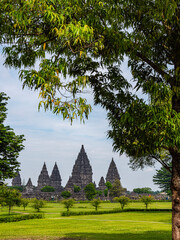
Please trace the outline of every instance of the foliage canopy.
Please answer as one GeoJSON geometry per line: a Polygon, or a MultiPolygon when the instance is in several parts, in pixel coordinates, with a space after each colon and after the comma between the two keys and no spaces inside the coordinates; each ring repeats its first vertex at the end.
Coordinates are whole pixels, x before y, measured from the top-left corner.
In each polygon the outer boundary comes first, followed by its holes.
{"type": "Polygon", "coordinates": [[[62,197],[66,199],[70,197],[71,195],[72,194],[68,191],[63,191],[61,194],[62,197]]]}
{"type": "Polygon", "coordinates": [[[147,209],[150,203],[151,204],[154,200],[155,199],[151,196],[144,196],[146,195],[142,196],[140,200],[145,204],[146,208],[147,209]]]}
{"type": "Polygon", "coordinates": [[[166,168],[162,167],[158,170],[156,170],[156,174],[153,176],[153,180],[154,184],[158,185],[161,190],[165,192],[169,195],[171,195],[171,181],[172,173],[169,172],[166,168]]]}
{"type": "Polygon", "coordinates": [[[143,187],[145,188],[137,188],[133,189],[133,192],[140,194],[143,193],[148,193],[148,194],[152,193],[152,189],[148,187],[143,187]]]}
{"type": "Polygon", "coordinates": [[[67,210],[68,214],[69,213],[69,209],[72,208],[75,202],[75,200],[73,199],[69,199],[61,201],[64,205],[67,210]]]}
{"type": "Polygon", "coordinates": [[[84,189],[85,195],[88,200],[92,200],[96,195],[96,189],[94,184],[92,183],[88,183],[90,184],[86,185],[84,189]]]}
{"type": "Polygon", "coordinates": [[[120,203],[121,207],[122,211],[126,205],[129,205],[127,204],[131,201],[130,200],[128,197],[124,196],[119,196],[121,197],[115,197],[113,200],[113,201],[118,202],[120,203]]]}
{"type": "Polygon", "coordinates": [[[41,191],[42,192],[54,192],[56,190],[51,186],[46,186],[42,188],[41,191]]]}
{"type": "Polygon", "coordinates": [[[11,211],[13,206],[16,206],[14,205],[20,206],[21,204],[21,193],[17,190],[8,188],[6,185],[2,185],[1,187],[0,185],[0,202],[4,203],[2,204],[8,206],[9,210],[9,215],[11,211]]]}
{"type": "Polygon", "coordinates": [[[20,151],[24,148],[23,143],[24,139],[25,140],[23,135],[16,135],[13,130],[10,126],[6,126],[5,127],[4,122],[6,119],[7,115],[6,111],[8,111],[6,107],[8,98],[5,93],[1,92],[0,93],[0,181],[2,181],[8,178],[10,178],[14,177],[19,169],[20,164],[17,159],[18,159],[20,151]]]}

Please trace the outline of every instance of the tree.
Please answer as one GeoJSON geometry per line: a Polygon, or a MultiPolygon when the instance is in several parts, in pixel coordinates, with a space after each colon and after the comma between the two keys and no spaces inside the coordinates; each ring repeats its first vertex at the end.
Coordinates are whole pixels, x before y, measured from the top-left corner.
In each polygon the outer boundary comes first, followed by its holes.
{"type": "Polygon", "coordinates": [[[7,206],[8,206],[9,211],[9,215],[11,211],[13,206],[18,205],[16,206],[20,206],[21,202],[21,194],[18,190],[12,189],[10,189],[5,185],[1,186],[0,187],[0,201],[7,206]]]}
{"type": "Polygon", "coordinates": [[[51,186],[46,186],[42,188],[41,191],[42,192],[54,192],[56,190],[51,186]]]}
{"type": "Polygon", "coordinates": [[[64,118],[68,118],[72,121],[76,116],[87,117],[91,109],[85,99],[75,97],[87,84],[93,88],[95,104],[101,104],[107,111],[111,129],[108,133],[108,137],[112,139],[114,150],[132,157],[130,162],[133,168],[142,168],[147,165],[152,166],[158,161],[169,171],[173,173],[171,182],[172,196],[173,227],[172,240],[180,239],[180,204],[179,200],[180,196],[180,123],[180,83],[179,38],[180,26],[179,21],[180,11],[179,1],[169,0],[165,1],[159,0],[155,1],[151,0],[107,1],[77,1],[41,0],[17,2],[11,2],[3,0],[0,3],[1,14],[0,19],[0,43],[5,44],[3,48],[6,65],[17,67],[32,67],[32,69],[21,71],[20,76],[23,82],[23,86],[39,91],[42,98],[40,105],[44,105],[45,109],[51,109],[55,113],[62,113],[64,118]],[[121,70],[123,59],[127,59],[128,67],[131,72],[134,91],[121,70]],[[57,94],[65,89],[69,90],[72,97],[70,102],[64,100],[57,94]],[[172,169],[167,163],[161,156],[165,151],[172,156],[172,169]],[[39,59],[40,65],[39,70],[33,70],[35,59],[39,59]],[[138,90],[145,95],[145,99],[138,95],[138,90]],[[69,82],[63,81],[64,77],[73,80],[69,82]]]}
{"type": "Polygon", "coordinates": [[[98,197],[102,196],[103,192],[100,190],[96,190],[96,194],[98,197]]]}
{"type": "Polygon", "coordinates": [[[74,205],[75,201],[74,199],[70,199],[66,200],[63,200],[62,202],[67,210],[67,213],[69,213],[69,209],[74,205]]]}
{"type": "Polygon", "coordinates": [[[151,196],[142,196],[140,200],[145,204],[147,210],[149,204],[151,204],[154,200],[155,199],[151,196]]]}
{"type": "Polygon", "coordinates": [[[158,170],[156,170],[156,174],[153,176],[153,180],[154,184],[158,185],[161,190],[165,192],[169,195],[171,195],[171,179],[172,175],[166,168],[162,167],[158,170]]]}
{"type": "Polygon", "coordinates": [[[21,204],[24,208],[24,212],[25,210],[25,209],[28,205],[29,204],[29,200],[24,198],[21,199],[21,204]]]}
{"type": "Polygon", "coordinates": [[[113,201],[118,202],[120,203],[121,207],[122,211],[127,204],[128,206],[128,204],[130,200],[128,197],[124,196],[119,196],[121,197],[115,197],[113,200],[113,201]]]}
{"type": "Polygon", "coordinates": [[[23,192],[23,186],[9,186],[10,189],[20,190],[18,191],[23,192]]]}
{"type": "Polygon", "coordinates": [[[45,204],[43,200],[40,200],[35,198],[34,200],[33,198],[33,202],[32,207],[36,210],[38,211],[36,212],[40,212],[40,209],[44,207],[45,204]]]}
{"type": "Polygon", "coordinates": [[[104,196],[107,197],[108,195],[108,189],[105,189],[104,192],[104,196]]]}
{"type": "Polygon", "coordinates": [[[133,189],[133,192],[140,194],[143,193],[151,194],[152,193],[152,189],[148,187],[143,187],[145,188],[137,188],[133,189]]]}
{"type": "Polygon", "coordinates": [[[81,188],[79,186],[75,185],[74,186],[74,192],[76,193],[80,192],[81,188]]]}
{"type": "Polygon", "coordinates": [[[62,197],[66,199],[70,197],[71,195],[72,194],[68,191],[63,191],[61,194],[62,197]]]}
{"type": "Polygon", "coordinates": [[[20,164],[17,160],[19,156],[20,151],[24,148],[23,144],[22,144],[24,140],[25,140],[23,135],[16,135],[13,130],[13,129],[8,126],[4,126],[4,122],[7,116],[7,112],[6,114],[7,109],[6,107],[8,98],[5,93],[1,92],[0,93],[0,181],[2,181],[8,178],[10,178],[14,177],[19,169],[20,164]]]}
{"type": "Polygon", "coordinates": [[[93,199],[91,202],[92,206],[95,207],[96,212],[97,211],[102,201],[101,202],[100,198],[96,199],[93,199]]]}
{"type": "Polygon", "coordinates": [[[95,187],[93,183],[89,183],[89,184],[85,186],[84,190],[86,198],[90,201],[96,196],[96,191],[95,187]]]}
{"type": "Polygon", "coordinates": [[[110,190],[110,196],[113,197],[119,197],[122,193],[124,190],[122,187],[119,179],[116,179],[112,185],[112,188],[110,190]]]}
{"type": "Polygon", "coordinates": [[[104,190],[105,198],[106,196],[109,200],[109,194],[111,187],[112,189],[112,185],[108,180],[105,184],[107,188],[107,189],[104,190]]]}

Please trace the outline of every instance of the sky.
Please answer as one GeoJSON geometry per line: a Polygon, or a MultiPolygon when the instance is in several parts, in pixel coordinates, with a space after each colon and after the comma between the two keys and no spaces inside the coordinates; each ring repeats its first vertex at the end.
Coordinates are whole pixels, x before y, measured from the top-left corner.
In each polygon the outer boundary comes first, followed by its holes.
{"type": "MultiPolygon", "coordinates": [[[[24,143],[25,148],[20,154],[18,160],[21,164],[21,170],[20,174],[23,183],[26,184],[30,176],[33,185],[37,186],[37,181],[44,162],[45,162],[50,176],[55,162],[58,166],[62,180],[62,186],[65,186],[72,172],[72,169],[82,145],[83,144],[93,170],[93,180],[98,185],[101,175],[105,178],[112,158],[114,159],[120,175],[122,186],[131,192],[134,188],[143,187],[149,187],[154,190],[158,190],[158,186],[153,184],[152,178],[156,171],[161,167],[157,164],[155,168],[147,167],[143,170],[133,171],[128,165],[129,158],[124,155],[119,156],[119,153],[113,152],[112,141],[107,138],[107,132],[109,128],[105,110],[98,106],[93,106],[92,96],[87,96],[93,108],[88,120],[85,121],[85,124],[79,122],[81,120],[75,120],[72,125],[67,120],[63,121],[61,117],[53,114],[51,111],[46,112],[42,109],[38,112],[38,93],[27,89],[22,90],[22,83],[18,77],[18,70],[10,69],[3,66],[3,58],[0,54],[0,91],[6,93],[10,98],[7,105],[8,113],[5,124],[13,128],[16,134],[24,134],[26,140],[24,143]]],[[[127,68],[123,68],[124,75],[130,76],[127,68]]],[[[7,184],[11,185],[11,180],[7,180],[7,184]]]]}

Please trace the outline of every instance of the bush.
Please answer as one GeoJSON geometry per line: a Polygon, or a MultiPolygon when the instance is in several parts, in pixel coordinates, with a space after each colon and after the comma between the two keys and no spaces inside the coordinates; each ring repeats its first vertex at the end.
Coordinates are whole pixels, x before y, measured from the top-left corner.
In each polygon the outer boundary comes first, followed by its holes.
{"type": "Polygon", "coordinates": [[[69,199],[67,200],[63,200],[62,202],[65,206],[66,210],[67,208],[67,213],[69,213],[69,209],[74,205],[75,201],[74,199],[69,199]]]}
{"type": "Polygon", "coordinates": [[[41,191],[42,192],[54,192],[56,190],[51,186],[46,186],[42,188],[41,191]]]}
{"type": "Polygon", "coordinates": [[[80,192],[81,188],[79,186],[75,185],[74,186],[74,193],[76,193],[80,192]]]}
{"type": "Polygon", "coordinates": [[[113,201],[118,202],[120,203],[121,207],[122,211],[127,204],[128,206],[128,204],[130,200],[128,197],[124,196],[119,196],[121,197],[115,197],[113,200],[113,201]]]}
{"type": "Polygon", "coordinates": [[[23,186],[8,186],[9,189],[13,189],[18,190],[21,192],[23,192],[23,186]]]}
{"type": "Polygon", "coordinates": [[[102,201],[101,202],[100,198],[96,199],[93,199],[95,200],[91,201],[92,206],[94,206],[96,211],[98,210],[99,206],[100,205],[102,201]]]}
{"type": "Polygon", "coordinates": [[[86,198],[90,201],[96,196],[96,192],[95,185],[93,183],[89,183],[89,184],[85,186],[84,190],[86,198]]]}
{"type": "Polygon", "coordinates": [[[145,204],[147,210],[149,204],[151,204],[154,200],[155,199],[151,196],[142,196],[140,200],[145,204]]]}
{"type": "Polygon", "coordinates": [[[37,210],[38,213],[40,210],[40,208],[44,207],[45,204],[43,200],[33,199],[33,203],[32,207],[36,210],[37,210]]]}
{"type": "Polygon", "coordinates": [[[97,190],[96,193],[97,196],[102,196],[103,192],[99,190],[97,190]]]}
{"type": "Polygon", "coordinates": [[[66,199],[70,197],[71,195],[72,194],[68,191],[63,191],[61,194],[62,197],[66,199]]]}
{"type": "Polygon", "coordinates": [[[110,214],[114,213],[129,212],[142,212],[146,211],[151,212],[172,212],[172,209],[146,209],[148,210],[140,209],[127,209],[123,210],[119,209],[112,209],[112,210],[96,211],[89,211],[85,212],[87,211],[73,212],[62,212],[61,216],[71,216],[88,215],[93,215],[110,214]]]}
{"type": "Polygon", "coordinates": [[[24,208],[24,211],[25,209],[29,203],[29,200],[24,198],[21,199],[21,204],[24,208]]]}
{"type": "Polygon", "coordinates": [[[24,220],[35,219],[40,219],[44,217],[43,214],[26,214],[21,215],[10,216],[4,217],[0,217],[0,223],[12,222],[16,222],[24,220]]]}

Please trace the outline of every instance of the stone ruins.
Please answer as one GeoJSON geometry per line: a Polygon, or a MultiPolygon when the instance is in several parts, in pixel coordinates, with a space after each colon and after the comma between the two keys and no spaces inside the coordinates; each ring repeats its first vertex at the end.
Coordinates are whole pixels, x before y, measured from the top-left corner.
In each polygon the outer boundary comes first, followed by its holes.
{"type": "MultiPolygon", "coordinates": [[[[30,177],[26,185],[23,189],[23,197],[31,198],[35,197],[40,199],[55,199],[53,198],[59,199],[61,198],[61,194],[63,191],[67,191],[71,192],[71,197],[81,200],[85,200],[85,195],[83,190],[86,185],[93,182],[92,177],[93,174],[91,165],[83,145],[82,145],[81,149],[73,167],[72,173],[65,187],[62,186],[61,183],[62,180],[60,174],[57,163],[55,163],[51,176],[49,176],[45,162],[38,178],[37,186],[33,186],[32,182],[30,177]],[[41,189],[47,186],[50,186],[54,188],[54,192],[42,192],[41,189]],[[80,191],[75,193],[74,190],[74,186],[80,186],[80,191]]],[[[105,182],[106,184],[107,181],[113,184],[116,179],[121,180],[115,163],[112,158],[106,177],[106,182],[102,176],[98,185],[97,190],[104,191],[106,188],[105,182]]],[[[22,186],[21,182],[21,178],[19,172],[17,172],[17,176],[12,180],[12,186],[18,187],[22,186]]]]}

